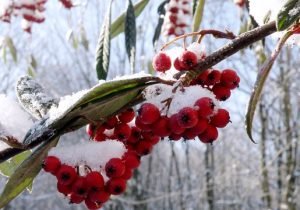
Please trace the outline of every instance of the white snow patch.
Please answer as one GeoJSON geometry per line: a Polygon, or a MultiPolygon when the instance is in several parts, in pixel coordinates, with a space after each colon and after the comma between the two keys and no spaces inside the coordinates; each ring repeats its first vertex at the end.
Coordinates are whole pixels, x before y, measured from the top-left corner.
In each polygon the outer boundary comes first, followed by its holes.
{"type": "Polygon", "coordinates": [[[103,169],[108,161],[113,158],[121,158],[127,150],[122,142],[114,140],[108,140],[101,142],[93,142],[95,141],[86,142],[83,144],[77,144],[70,146],[64,147],[60,147],[52,148],[47,155],[59,157],[62,163],[72,166],[82,165],[84,164],[90,167],[95,170],[103,169]]]}
{"type": "Polygon", "coordinates": [[[0,94],[0,110],[2,111],[0,115],[0,121],[1,127],[7,135],[13,136],[14,137],[20,142],[22,142],[25,135],[30,128],[33,124],[33,122],[30,117],[21,107],[17,102],[9,98],[5,95],[4,94],[0,94]]]}
{"type": "MultiPolygon", "coordinates": [[[[216,111],[219,107],[219,103],[214,94],[210,91],[198,85],[183,88],[185,89],[182,92],[180,87],[177,89],[175,94],[171,91],[175,88],[172,86],[161,84],[157,85],[153,85],[145,89],[144,94],[147,103],[151,103],[157,106],[161,110],[163,114],[167,115],[169,117],[174,114],[178,113],[182,108],[187,107],[194,107],[195,102],[199,99],[204,97],[208,97],[212,99],[216,106],[215,109],[216,111]],[[170,105],[169,110],[167,110],[165,101],[170,98],[173,98],[170,105]]],[[[177,85],[179,84],[174,84],[177,85]]]]}
{"type": "Polygon", "coordinates": [[[52,106],[48,113],[49,117],[48,121],[51,122],[56,119],[58,119],[66,112],[73,107],[74,104],[89,91],[87,90],[82,90],[78,92],[71,95],[67,95],[61,98],[60,99],[60,100],[57,107],[56,106],[52,106]]]}

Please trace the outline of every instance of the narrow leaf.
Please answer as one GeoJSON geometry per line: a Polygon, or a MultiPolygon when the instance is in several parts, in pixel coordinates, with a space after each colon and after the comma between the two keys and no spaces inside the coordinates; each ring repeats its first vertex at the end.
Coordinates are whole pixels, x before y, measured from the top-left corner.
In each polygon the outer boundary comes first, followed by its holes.
{"type": "Polygon", "coordinates": [[[128,0],[128,5],[125,18],[125,43],[126,51],[129,59],[131,71],[132,74],[136,73],[135,72],[135,64],[136,44],[136,26],[134,10],[131,0],[128,0]]]}
{"type": "Polygon", "coordinates": [[[164,17],[166,12],[165,7],[166,4],[169,3],[170,0],[166,0],[162,2],[159,6],[157,12],[159,16],[158,24],[157,24],[154,35],[152,41],[153,45],[155,46],[158,39],[159,39],[161,32],[162,26],[164,21],[164,17]]]}
{"type": "Polygon", "coordinates": [[[254,88],[249,101],[246,116],[245,115],[246,120],[245,122],[246,126],[246,130],[249,137],[252,142],[254,142],[252,134],[252,130],[253,120],[257,104],[260,99],[261,94],[266,80],[267,79],[271,69],[284,44],[287,40],[292,34],[292,32],[286,32],[282,38],[281,38],[271,56],[268,60],[266,60],[259,72],[255,83],[254,88]]]}
{"type": "Polygon", "coordinates": [[[288,0],[278,13],[276,22],[277,30],[280,31],[284,30],[288,28],[298,20],[300,16],[300,0],[288,0]]]}
{"type": "Polygon", "coordinates": [[[110,35],[111,15],[111,10],[112,0],[111,0],[109,4],[108,12],[107,12],[100,34],[98,41],[96,53],[96,68],[97,76],[99,80],[106,79],[108,71],[109,66],[110,52],[110,35]]]}
{"type": "MultiPolygon", "coordinates": [[[[111,38],[114,38],[124,31],[125,25],[125,18],[126,12],[124,12],[111,24],[111,38]]],[[[140,0],[139,2],[134,5],[134,9],[135,17],[138,17],[144,9],[149,2],[149,0],[140,0]]]]}
{"type": "Polygon", "coordinates": [[[26,151],[24,152],[19,154],[15,156],[9,160],[4,162],[0,164],[0,174],[6,177],[10,177],[16,169],[31,153],[30,151],[26,151]]]}
{"type": "Polygon", "coordinates": [[[10,37],[6,37],[6,45],[8,48],[10,52],[10,54],[11,54],[14,61],[15,62],[17,62],[17,51],[12,39],[10,37]]]}
{"type": "Polygon", "coordinates": [[[195,10],[193,20],[192,31],[195,32],[199,30],[201,22],[202,22],[203,12],[204,10],[205,0],[199,0],[195,10]]]}
{"type": "Polygon", "coordinates": [[[41,169],[43,159],[45,158],[48,152],[52,147],[56,145],[59,139],[57,138],[52,141],[46,142],[38,147],[36,151],[35,151],[17,168],[8,181],[0,197],[0,208],[4,207],[6,205],[13,199],[19,195],[22,192],[29,186],[30,186],[33,181],[33,179],[37,176],[41,169]]]}

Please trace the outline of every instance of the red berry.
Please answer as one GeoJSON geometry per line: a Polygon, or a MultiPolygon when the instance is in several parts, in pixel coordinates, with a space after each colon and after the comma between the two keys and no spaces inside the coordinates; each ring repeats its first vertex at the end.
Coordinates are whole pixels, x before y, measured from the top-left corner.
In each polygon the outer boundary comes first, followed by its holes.
{"type": "Polygon", "coordinates": [[[169,127],[172,132],[172,133],[177,134],[182,134],[185,130],[185,128],[179,125],[178,120],[178,114],[175,114],[171,116],[168,122],[170,123],[168,125],[169,127]]]}
{"type": "Polygon", "coordinates": [[[120,179],[116,178],[118,179],[110,179],[107,183],[107,188],[108,192],[114,195],[118,195],[123,193],[126,189],[126,180],[122,179],[118,178],[120,179]]]}
{"type": "Polygon", "coordinates": [[[94,136],[93,140],[95,141],[102,142],[100,141],[105,141],[107,137],[102,131],[102,133],[100,132],[96,132],[96,134],[94,136]]]}
{"type": "Polygon", "coordinates": [[[64,185],[58,182],[57,184],[57,188],[58,192],[59,192],[65,195],[66,196],[72,192],[72,186],[70,185],[64,185]]]}
{"type": "Polygon", "coordinates": [[[212,70],[212,72],[211,70],[207,76],[207,79],[205,83],[208,86],[214,85],[218,83],[220,83],[221,76],[221,72],[217,70],[212,70]]]}
{"type": "Polygon", "coordinates": [[[171,67],[171,60],[170,58],[167,54],[163,52],[160,52],[154,56],[152,64],[154,69],[157,71],[162,72],[164,72],[170,69],[171,67]]]}
{"type": "Polygon", "coordinates": [[[188,133],[190,133],[190,135],[194,135],[196,136],[204,132],[206,129],[208,125],[208,120],[203,118],[201,118],[197,121],[199,122],[193,127],[189,129],[188,128],[188,133]]]}
{"type": "Polygon", "coordinates": [[[175,7],[172,7],[168,10],[172,13],[178,13],[178,9],[179,11],[178,7],[174,6],[175,7]]]}
{"type": "Polygon", "coordinates": [[[132,169],[128,168],[126,168],[124,174],[119,178],[123,179],[128,180],[132,177],[133,174],[132,169]]]}
{"type": "Polygon", "coordinates": [[[135,115],[135,113],[133,109],[131,108],[128,109],[120,114],[119,113],[118,118],[121,122],[126,123],[130,122],[134,119],[135,115]]]}
{"type": "Polygon", "coordinates": [[[138,142],[140,140],[141,136],[141,129],[138,129],[140,128],[133,126],[135,127],[131,127],[131,134],[127,141],[128,142],[134,144],[138,142]]]}
{"type": "Polygon", "coordinates": [[[85,177],[78,177],[76,181],[72,184],[72,194],[75,194],[82,197],[86,197],[87,194],[89,190],[86,179],[85,177]]]}
{"type": "Polygon", "coordinates": [[[147,131],[143,131],[142,134],[141,134],[144,141],[147,141],[153,144],[153,145],[157,144],[160,140],[160,137],[156,135],[152,132],[147,131]]]}
{"type": "Polygon", "coordinates": [[[182,137],[181,133],[180,135],[172,133],[169,137],[170,140],[178,141],[178,139],[179,141],[182,137]]]}
{"type": "Polygon", "coordinates": [[[197,63],[197,56],[194,52],[188,51],[184,51],[179,57],[180,66],[185,69],[188,70],[195,66],[197,63]]]}
{"type": "Polygon", "coordinates": [[[46,157],[42,164],[43,168],[46,172],[51,172],[49,173],[55,174],[59,169],[61,165],[61,163],[59,159],[57,157],[53,156],[50,156],[46,157]]]}
{"type": "Polygon", "coordinates": [[[121,123],[116,126],[114,130],[114,134],[117,138],[118,139],[122,141],[123,141],[127,140],[130,136],[131,134],[131,129],[129,125],[124,123],[121,123]]]}
{"type": "Polygon", "coordinates": [[[211,117],[211,119],[210,123],[215,126],[219,128],[222,128],[226,126],[230,121],[230,116],[228,111],[224,109],[218,109],[217,113],[211,117]]]}
{"type": "Polygon", "coordinates": [[[181,65],[180,60],[179,62],[179,58],[176,58],[173,64],[175,69],[179,71],[184,71],[185,70],[181,65]]]}
{"type": "Polygon", "coordinates": [[[117,117],[115,116],[111,116],[113,117],[108,118],[104,124],[102,125],[104,125],[106,129],[112,129],[117,125],[118,121],[117,117]]]}
{"type": "Polygon", "coordinates": [[[140,141],[136,146],[136,151],[138,154],[143,156],[146,155],[150,154],[153,148],[153,145],[149,142],[144,141],[140,141]]]}
{"type": "Polygon", "coordinates": [[[154,105],[150,103],[144,103],[140,108],[138,111],[139,117],[140,117],[141,123],[146,124],[152,124],[160,118],[160,112],[158,108],[154,105]]]}
{"type": "Polygon", "coordinates": [[[185,131],[182,135],[185,140],[191,140],[195,138],[196,136],[197,138],[197,135],[189,129],[185,130],[185,131]]]}
{"type": "Polygon", "coordinates": [[[112,158],[106,163],[105,168],[106,174],[107,176],[112,178],[119,177],[123,175],[125,171],[125,166],[123,162],[120,158],[112,158]]]}
{"type": "Polygon", "coordinates": [[[171,134],[171,132],[168,126],[169,122],[167,121],[169,121],[167,117],[162,117],[152,125],[153,133],[158,136],[163,137],[165,137],[171,134]]]}
{"type": "Polygon", "coordinates": [[[204,97],[199,99],[195,102],[195,106],[198,107],[198,116],[201,118],[207,118],[209,116],[213,114],[214,109],[215,105],[212,99],[208,97],[204,97]]]}
{"type": "Polygon", "coordinates": [[[222,85],[230,89],[234,89],[239,86],[240,79],[234,70],[228,69],[224,70],[223,69],[221,76],[221,81],[222,85]]]}
{"type": "Polygon", "coordinates": [[[90,210],[94,210],[98,209],[102,207],[102,205],[98,205],[97,203],[93,202],[89,199],[87,199],[89,198],[85,199],[85,203],[86,207],[90,210]]]}
{"type": "Polygon", "coordinates": [[[90,191],[94,192],[98,192],[102,190],[104,187],[104,181],[103,177],[99,172],[95,171],[93,171],[89,172],[86,176],[86,179],[87,185],[90,190],[90,191]]]}
{"type": "Polygon", "coordinates": [[[206,83],[208,79],[208,74],[211,72],[208,70],[206,70],[200,74],[195,80],[194,82],[193,80],[193,83],[198,84],[202,86],[204,86],[206,83]]]}
{"type": "Polygon", "coordinates": [[[152,124],[143,124],[141,119],[140,116],[137,116],[135,120],[135,125],[140,129],[144,131],[150,131],[152,130],[151,125],[152,124]]]}
{"type": "Polygon", "coordinates": [[[95,125],[90,123],[90,125],[89,123],[86,127],[86,133],[91,137],[95,136],[94,135],[94,134],[96,127],[95,125]]]}
{"type": "Polygon", "coordinates": [[[108,201],[110,197],[110,194],[107,192],[102,190],[102,191],[97,192],[93,192],[89,193],[88,198],[91,202],[94,202],[98,204],[99,205],[100,205],[108,201]]]}
{"type": "Polygon", "coordinates": [[[212,90],[212,91],[215,95],[218,100],[223,101],[227,100],[230,97],[231,93],[230,89],[226,87],[223,86],[223,85],[217,84],[219,85],[215,85],[212,90]]]}
{"type": "Polygon", "coordinates": [[[76,180],[78,175],[77,174],[75,168],[64,164],[63,163],[58,171],[57,170],[56,176],[59,183],[63,185],[70,185],[76,180]]]}
{"type": "Polygon", "coordinates": [[[198,136],[201,142],[202,141],[204,143],[211,143],[216,140],[218,136],[218,132],[217,128],[209,124],[205,131],[201,134],[198,136]]]}
{"type": "Polygon", "coordinates": [[[198,121],[198,115],[197,111],[190,107],[184,107],[178,112],[177,117],[177,122],[180,127],[186,128],[190,128],[196,125],[198,121]]]}
{"type": "Polygon", "coordinates": [[[123,159],[124,161],[124,165],[125,163],[126,168],[134,169],[139,167],[140,163],[140,158],[136,153],[136,152],[127,151],[124,155],[123,159]]]}
{"type": "Polygon", "coordinates": [[[70,203],[73,203],[78,204],[82,202],[82,200],[83,202],[85,198],[84,197],[79,195],[75,193],[71,193],[70,198],[70,203]]]}

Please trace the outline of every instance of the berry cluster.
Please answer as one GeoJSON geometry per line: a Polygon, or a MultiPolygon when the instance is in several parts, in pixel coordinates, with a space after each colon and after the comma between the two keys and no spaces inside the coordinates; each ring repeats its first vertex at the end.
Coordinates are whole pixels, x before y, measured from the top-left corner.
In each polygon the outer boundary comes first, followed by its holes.
{"type": "Polygon", "coordinates": [[[199,61],[205,58],[205,52],[201,51],[200,47],[198,43],[193,43],[193,44],[188,47],[188,48],[184,50],[177,56],[175,58],[173,62],[172,61],[171,57],[165,52],[161,51],[157,54],[154,56],[152,64],[154,69],[159,72],[165,72],[169,70],[173,67],[178,71],[187,71],[192,69],[196,66],[199,61]]]}
{"type": "Polygon", "coordinates": [[[187,24],[191,14],[191,10],[190,3],[192,1],[186,0],[170,0],[170,1],[165,7],[166,12],[163,25],[163,31],[164,35],[169,36],[173,35],[178,36],[183,35],[185,31],[185,29],[188,25],[187,24]]]}
{"type": "MultiPolygon", "coordinates": [[[[23,30],[29,33],[31,33],[31,28],[33,23],[39,23],[39,24],[45,21],[44,11],[46,10],[45,5],[47,1],[48,0],[21,0],[17,1],[7,0],[3,2],[3,6],[1,3],[0,19],[4,22],[10,23],[11,21],[12,16],[18,16],[22,17],[22,21],[21,25],[23,30]]],[[[73,5],[71,0],[59,0],[63,4],[65,8],[71,8],[73,5]]]]}
{"type": "Polygon", "coordinates": [[[218,100],[223,101],[227,100],[231,95],[231,90],[232,90],[238,87],[240,80],[239,76],[237,74],[234,70],[228,69],[221,71],[213,69],[209,69],[200,74],[197,78],[192,81],[191,80],[191,85],[200,85],[205,88],[212,91],[218,100]]]}
{"type": "Polygon", "coordinates": [[[155,135],[163,138],[167,136],[170,140],[174,140],[176,141],[182,138],[186,140],[190,140],[194,139],[198,136],[200,140],[204,143],[211,143],[216,140],[218,136],[218,132],[217,128],[222,128],[226,126],[230,121],[230,117],[228,111],[224,109],[215,109],[216,105],[212,99],[208,97],[202,97],[197,100],[193,106],[189,106],[183,107],[177,112],[168,117],[167,115],[161,115],[161,111],[154,104],[148,103],[144,103],[140,108],[138,112],[139,114],[136,119],[136,125],[141,129],[146,131],[151,132],[155,135]]]}
{"type": "Polygon", "coordinates": [[[92,170],[87,166],[85,165],[83,170],[81,170],[80,166],[73,166],[62,163],[58,157],[52,156],[48,156],[44,161],[43,166],[44,170],[56,176],[57,180],[57,190],[69,198],[70,203],[78,204],[84,201],[88,209],[96,209],[101,208],[104,203],[109,200],[111,195],[118,195],[124,192],[126,188],[126,183],[132,176],[132,171],[140,165],[140,159],[138,155],[131,151],[127,151],[122,158],[113,158],[108,161],[103,169],[98,171],[92,170]]]}
{"type": "MultiPolygon", "coordinates": [[[[138,124],[135,125],[133,121],[135,117],[134,109],[130,108],[118,115],[110,117],[106,122],[99,126],[95,126],[90,123],[87,127],[87,132],[91,137],[95,141],[104,141],[107,139],[115,139],[119,141],[123,142],[127,149],[135,152],[141,156],[149,154],[152,150],[153,146],[159,142],[160,138],[149,131],[138,127],[138,124]]],[[[137,121],[134,122],[137,123],[137,121]]]]}

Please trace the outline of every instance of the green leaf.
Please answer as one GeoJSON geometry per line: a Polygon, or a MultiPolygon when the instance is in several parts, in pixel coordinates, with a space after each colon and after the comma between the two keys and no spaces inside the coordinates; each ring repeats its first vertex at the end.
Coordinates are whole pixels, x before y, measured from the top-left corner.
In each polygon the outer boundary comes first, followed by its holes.
{"type": "Polygon", "coordinates": [[[131,71],[132,75],[135,71],[135,64],[136,44],[136,26],[134,10],[131,0],[128,0],[128,5],[125,18],[125,45],[127,54],[129,59],[131,71]]]}
{"type": "Polygon", "coordinates": [[[26,151],[24,152],[19,154],[15,156],[9,160],[6,161],[0,164],[0,174],[6,177],[10,177],[16,169],[31,153],[30,151],[26,151]]]}
{"type": "Polygon", "coordinates": [[[199,0],[195,10],[193,18],[192,31],[195,32],[199,30],[201,22],[202,22],[203,13],[205,4],[205,0],[199,0]]]}
{"type": "Polygon", "coordinates": [[[10,37],[6,37],[5,39],[6,45],[8,48],[10,52],[10,54],[11,54],[14,61],[15,62],[17,62],[17,51],[12,39],[10,37]]]}
{"type": "Polygon", "coordinates": [[[87,119],[92,120],[98,120],[101,118],[105,118],[116,112],[129,103],[136,97],[139,96],[139,92],[144,88],[152,84],[158,83],[159,78],[155,77],[143,76],[145,77],[138,76],[140,77],[129,79],[119,80],[115,80],[103,83],[96,86],[91,89],[73,104],[61,115],[56,119],[53,122],[50,126],[55,129],[62,129],[70,131],[80,128],[88,123],[87,119]]]}
{"type": "Polygon", "coordinates": [[[281,38],[271,56],[268,60],[266,60],[259,72],[256,80],[252,94],[251,94],[245,118],[246,130],[249,137],[252,142],[256,142],[253,139],[252,132],[252,128],[255,111],[263,89],[266,79],[267,79],[271,69],[284,44],[287,40],[292,34],[292,32],[286,32],[282,38],[281,38]]]}
{"type": "Polygon", "coordinates": [[[57,138],[52,141],[46,142],[39,146],[26,160],[22,162],[11,176],[6,184],[4,189],[0,197],[0,208],[2,208],[6,205],[13,199],[19,195],[22,192],[29,186],[30,186],[33,181],[33,180],[38,174],[40,172],[43,159],[45,158],[48,152],[52,147],[56,145],[59,139],[57,138]]]}
{"type": "Polygon", "coordinates": [[[99,80],[106,79],[109,67],[110,51],[110,38],[111,12],[111,8],[112,0],[111,0],[109,6],[108,11],[103,24],[99,37],[97,46],[96,55],[96,67],[97,77],[99,80]]]}
{"type": "Polygon", "coordinates": [[[169,1],[170,0],[166,0],[162,2],[159,6],[157,12],[159,16],[158,24],[157,24],[154,35],[152,40],[153,46],[155,46],[158,39],[159,39],[161,32],[162,27],[164,20],[164,16],[166,12],[165,10],[165,6],[169,1]]]}
{"type": "MultiPolygon", "coordinates": [[[[111,24],[111,38],[114,38],[124,31],[125,27],[125,17],[126,13],[124,12],[111,24]]],[[[134,5],[135,18],[136,17],[138,17],[144,9],[149,2],[149,0],[140,0],[139,2],[134,5]]]]}
{"type": "Polygon", "coordinates": [[[83,94],[67,108],[64,110],[59,110],[60,114],[54,119],[49,120],[48,118],[42,120],[34,127],[28,131],[23,143],[26,145],[35,145],[43,141],[47,141],[55,136],[59,136],[65,133],[73,131],[89,123],[91,121],[99,121],[99,119],[104,119],[118,111],[125,106],[133,102],[134,99],[141,97],[140,91],[147,86],[161,82],[160,78],[148,76],[138,76],[136,78],[116,80],[111,81],[100,84],[88,90],[83,94]]]}
{"type": "Polygon", "coordinates": [[[295,22],[299,20],[300,14],[300,0],[288,0],[283,7],[282,7],[277,16],[276,25],[278,31],[282,31],[288,28],[295,23],[295,22]]]}

